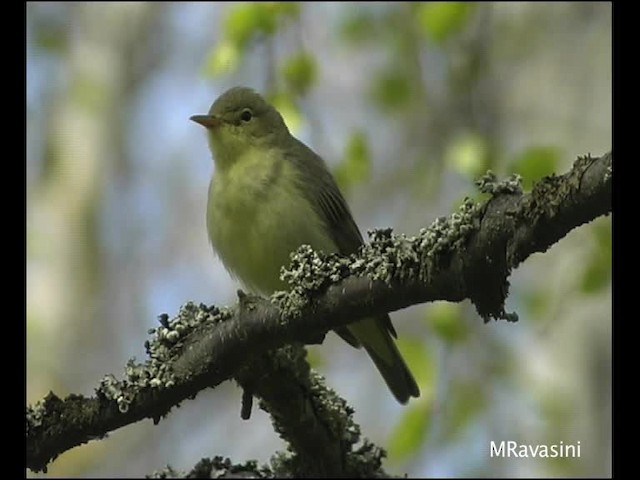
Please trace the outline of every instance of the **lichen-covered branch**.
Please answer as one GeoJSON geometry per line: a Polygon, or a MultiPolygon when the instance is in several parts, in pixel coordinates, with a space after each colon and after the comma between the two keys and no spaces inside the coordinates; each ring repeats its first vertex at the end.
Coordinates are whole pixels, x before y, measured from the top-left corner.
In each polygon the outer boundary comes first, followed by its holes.
{"type": "Polygon", "coordinates": [[[202,390],[234,377],[245,389],[243,416],[248,416],[252,394],[260,399],[260,406],[270,413],[277,431],[289,444],[292,452],[288,466],[299,475],[332,476],[379,474],[380,454],[367,466],[351,450],[359,439],[359,431],[351,419],[351,410],[310,371],[299,348],[275,349],[289,344],[318,343],[328,330],[376,313],[392,311],[419,303],[437,300],[461,301],[470,298],[484,320],[492,318],[516,319],[504,310],[510,272],[534,252],[543,252],[575,228],[611,211],[612,152],[597,158],[580,157],[567,174],[542,178],[527,195],[521,191],[517,178],[498,183],[489,173],[478,184],[491,197],[480,205],[468,200],[449,218],[440,218],[413,237],[393,235],[389,229],[372,232],[372,241],[351,257],[325,256],[301,246],[283,277],[292,284],[290,293],[278,292],[270,300],[242,294],[237,305],[229,309],[186,304],[174,319],[162,316],[153,340],[146,345],[150,358],[144,365],[128,364],[124,381],[110,375],[101,381],[92,399],[73,394],[62,401],[52,393],[27,410],[27,467],[38,472],[60,453],[127,424],[149,417],[156,422],[177,404],[202,390]]]}

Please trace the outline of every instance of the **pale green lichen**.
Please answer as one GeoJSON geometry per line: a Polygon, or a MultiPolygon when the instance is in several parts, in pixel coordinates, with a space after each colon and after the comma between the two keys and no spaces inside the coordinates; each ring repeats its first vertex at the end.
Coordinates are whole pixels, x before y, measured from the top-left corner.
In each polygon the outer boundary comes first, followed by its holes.
{"type": "Polygon", "coordinates": [[[46,416],[47,412],[46,399],[38,400],[34,405],[28,405],[26,412],[26,425],[27,437],[31,430],[38,427],[42,425],[43,421],[46,416]]]}
{"type": "Polygon", "coordinates": [[[316,252],[308,245],[301,245],[291,256],[291,263],[288,268],[281,268],[281,279],[291,285],[289,293],[277,292],[270,299],[285,313],[285,317],[296,317],[315,293],[323,291],[328,286],[349,275],[349,259],[333,254],[327,255],[321,252],[316,252]]]}
{"type": "Polygon", "coordinates": [[[157,318],[161,326],[149,330],[149,334],[155,336],[150,340],[145,341],[145,347],[150,359],[143,363],[136,363],[135,358],[128,360],[125,369],[125,379],[119,380],[112,374],[106,375],[101,381],[96,391],[97,395],[117,402],[119,410],[124,414],[128,411],[138,392],[146,389],[159,388],[169,388],[175,385],[177,379],[171,370],[170,359],[179,354],[183,346],[183,342],[194,329],[201,327],[207,323],[217,323],[232,317],[230,311],[226,309],[221,310],[216,307],[208,307],[202,304],[198,306],[192,302],[188,302],[180,308],[177,316],[171,319],[164,313],[157,318]]]}
{"type": "Polygon", "coordinates": [[[605,170],[604,176],[604,180],[605,182],[609,181],[612,175],[613,171],[613,169],[612,164],[608,164],[605,170]]]}
{"type": "Polygon", "coordinates": [[[449,218],[439,217],[427,228],[420,229],[418,236],[393,235],[390,229],[378,230],[370,232],[371,242],[362,249],[361,255],[362,261],[352,264],[351,273],[357,276],[367,276],[375,280],[381,280],[388,284],[395,280],[405,281],[415,277],[422,281],[429,280],[435,267],[434,261],[438,255],[454,251],[463,245],[470,233],[478,228],[482,212],[482,206],[466,198],[458,209],[449,218]]]}
{"type": "Polygon", "coordinates": [[[186,476],[186,472],[181,472],[174,469],[171,465],[166,465],[165,469],[155,471],[151,474],[145,476],[145,478],[156,479],[183,478],[187,477],[186,476]]]}
{"type": "Polygon", "coordinates": [[[325,425],[331,432],[333,437],[341,439],[341,444],[350,446],[358,442],[361,434],[359,425],[353,421],[353,408],[349,406],[345,400],[341,397],[332,389],[325,385],[324,377],[311,369],[310,374],[310,388],[315,404],[315,410],[322,419],[326,422],[325,425]]]}
{"type": "Polygon", "coordinates": [[[503,193],[518,194],[522,193],[522,177],[518,174],[513,174],[505,180],[498,181],[496,175],[490,170],[475,182],[479,190],[483,193],[488,193],[495,195],[503,193]]]}
{"type": "Polygon", "coordinates": [[[290,449],[283,451],[278,451],[272,455],[269,463],[272,470],[277,478],[288,478],[292,476],[292,472],[297,468],[297,455],[293,453],[290,449]]]}
{"type": "Polygon", "coordinates": [[[276,292],[270,300],[279,307],[286,318],[295,318],[314,298],[328,287],[350,276],[365,277],[390,284],[395,280],[404,281],[415,277],[422,281],[429,280],[435,267],[434,262],[438,254],[455,250],[462,246],[470,234],[479,227],[484,206],[466,198],[460,206],[449,218],[439,217],[427,228],[422,228],[417,236],[394,235],[391,229],[381,229],[369,231],[370,243],[363,245],[356,254],[345,257],[333,254],[326,255],[315,251],[308,245],[301,246],[291,257],[291,264],[281,272],[281,279],[291,285],[290,292],[276,292]]]}
{"type": "Polygon", "coordinates": [[[387,478],[388,476],[381,468],[383,458],[387,457],[385,450],[375,445],[365,438],[361,446],[356,450],[347,456],[346,463],[347,464],[346,471],[354,478],[387,478]]]}
{"type": "MultiPolygon", "coordinates": [[[[322,376],[310,369],[305,359],[307,350],[297,345],[287,345],[282,348],[270,353],[269,370],[280,371],[286,376],[293,375],[300,383],[300,397],[293,400],[293,404],[286,407],[288,412],[290,408],[301,412],[294,422],[306,425],[308,435],[326,435],[326,440],[334,446],[349,452],[354,444],[360,440],[360,428],[353,420],[353,409],[331,389],[327,387],[322,376]]],[[[299,472],[306,472],[318,467],[313,463],[318,459],[308,458],[308,452],[300,455],[299,448],[289,442],[312,441],[298,438],[296,441],[291,438],[291,417],[283,416],[269,408],[269,401],[258,395],[260,407],[270,412],[274,429],[288,445],[288,450],[274,455],[271,462],[271,467],[277,476],[299,472]]],[[[331,455],[327,451],[324,456],[331,455]]]]}

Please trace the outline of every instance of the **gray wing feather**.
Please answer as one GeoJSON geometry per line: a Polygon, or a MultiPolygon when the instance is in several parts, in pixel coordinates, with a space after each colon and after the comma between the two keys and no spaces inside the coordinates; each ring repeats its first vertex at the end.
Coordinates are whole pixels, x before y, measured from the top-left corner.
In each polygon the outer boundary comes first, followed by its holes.
{"type": "Polygon", "coordinates": [[[309,199],[316,210],[326,223],[333,239],[341,254],[347,255],[356,252],[359,246],[363,245],[363,239],[346,202],[339,189],[333,177],[320,157],[305,145],[292,137],[294,143],[293,148],[287,150],[291,156],[291,161],[298,166],[296,170],[300,173],[299,186],[303,193],[309,199]]]}
{"type": "MultiPolygon", "coordinates": [[[[342,255],[348,255],[355,252],[363,243],[363,238],[355,222],[348,206],[333,177],[329,171],[323,159],[301,142],[290,136],[292,143],[285,151],[290,155],[290,160],[299,167],[295,170],[300,171],[299,187],[303,193],[309,200],[329,229],[332,238],[342,255]]],[[[345,328],[340,328],[335,331],[346,341],[353,346],[360,347],[360,342],[345,328]]],[[[395,339],[397,334],[388,315],[383,315],[378,318],[395,339]]]]}

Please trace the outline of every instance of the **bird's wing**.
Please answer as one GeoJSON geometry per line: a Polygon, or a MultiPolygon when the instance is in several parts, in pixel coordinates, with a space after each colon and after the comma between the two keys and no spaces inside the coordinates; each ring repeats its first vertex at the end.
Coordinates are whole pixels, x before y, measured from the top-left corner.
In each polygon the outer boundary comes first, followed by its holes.
{"type": "Polygon", "coordinates": [[[340,253],[346,255],[356,252],[359,246],[363,245],[363,239],[346,202],[339,189],[333,177],[327,168],[322,158],[301,142],[292,137],[295,142],[294,148],[288,150],[291,155],[291,160],[299,167],[295,170],[300,174],[299,187],[325,222],[340,253]]]}
{"type": "MultiPolygon", "coordinates": [[[[291,161],[298,165],[297,170],[301,176],[299,185],[301,190],[326,224],[339,253],[346,255],[356,252],[363,243],[363,238],[355,222],[348,206],[334,179],[322,158],[301,142],[291,136],[293,144],[287,151],[291,154],[291,161]]],[[[354,346],[359,347],[361,343],[345,327],[335,330],[344,340],[354,346]]],[[[383,325],[395,338],[397,335],[388,315],[384,315],[379,317],[383,325]]]]}
{"type": "Polygon", "coordinates": [[[352,216],[349,208],[336,183],[321,157],[314,152],[301,142],[292,137],[295,142],[294,148],[288,150],[291,155],[291,160],[298,165],[296,171],[300,173],[300,188],[326,224],[340,253],[346,255],[356,252],[363,243],[363,238],[352,216]]]}

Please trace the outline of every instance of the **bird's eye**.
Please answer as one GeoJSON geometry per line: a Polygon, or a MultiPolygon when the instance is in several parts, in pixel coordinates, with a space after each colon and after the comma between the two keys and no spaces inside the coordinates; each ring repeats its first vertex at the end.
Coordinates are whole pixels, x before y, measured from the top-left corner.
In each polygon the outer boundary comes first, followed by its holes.
{"type": "Polygon", "coordinates": [[[240,114],[240,119],[244,122],[249,122],[253,117],[252,111],[248,109],[244,109],[240,114]]]}

